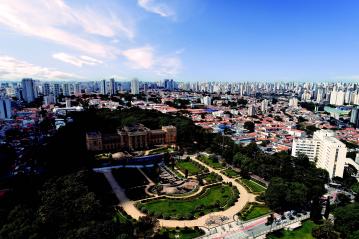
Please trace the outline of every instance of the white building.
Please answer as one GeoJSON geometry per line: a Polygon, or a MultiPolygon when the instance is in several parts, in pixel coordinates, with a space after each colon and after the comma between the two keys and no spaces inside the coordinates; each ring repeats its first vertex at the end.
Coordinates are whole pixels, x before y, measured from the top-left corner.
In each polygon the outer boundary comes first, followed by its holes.
{"type": "Polygon", "coordinates": [[[135,95],[138,94],[139,94],[139,82],[136,78],[132,80],[131,83],[131,94],[135,95]]]}
{"type": "Polygon", "coordinates": [[[66,98],[65,103],[66,108],[70,108],[71,106],[71,99],[67,99],[66,98]]]}
{"type": "Polygon", "coordinates": [[[266,99],[264,99],[261,103],[261,109],[262,113],[263,113],[267,112],[269,103],[270,102],[266,99]]]}
{"type": "Polygon", "coordinates": [[[320,130],[315,132],[312,139],[297,139],[293,140],[292,151],[292,156],[298,156],[299,153],[302,153],[308,156],[309,160],[316,162],[316,166],[323,169],[327,170],[331,178],[336,176],[343,177],[344,168],[345,166],[347,149],[345,144],[335,138],[335,132],[328,130],[320,130]]]}
{"type": "Polygon", "coordinates": [[[212,100],[210,96],[206,96],[204,97],[203,98],[203,104],[207,106],[210,105],[211,105],[211,100],[212,100]]]}
{"type": "Polygon", "coordinates": [[[4,120],[5,119],[10,119],[12,115],[11,102],[11,100],[9,99],[0,99],[0,119],[4,120]]]}
{"type": "Polygon", "coordinates": [[[298,99],[296,98],[291,98],[289,101],[289,106],[292,107],[296,107],[294,108],[298,107],[298,99]]]}
{"type": "Polygon", "coordinates": [[[331,93],[330,98],[330,104],[338,106],[340,106],[344,104],[345,96],[345,92],[341,90],[339,91],[335,90],[337,89],[335,87],[331,93]]]}

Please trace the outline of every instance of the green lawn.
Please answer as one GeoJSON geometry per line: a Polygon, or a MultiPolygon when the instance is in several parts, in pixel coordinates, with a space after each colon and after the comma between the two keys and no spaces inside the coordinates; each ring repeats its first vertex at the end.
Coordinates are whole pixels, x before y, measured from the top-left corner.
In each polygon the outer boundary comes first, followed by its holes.
{"type": "Polygon", "coordinates": [[[117,211],[113,219],[115,222],[124,223],[129,222],[128,218],[126,218],[128,217],[124,215],[119,211],[117,211]]]}
{"type": "Polygon", "coordinates": [[[191,228],[185,229],[186,228],[181,228],[177,230],[172,228],[168,229],[169,228],[162,228],[159,234],[167,237],[162,237],[164,238],[175,239],[177,234],[179,239],[190,239],[198,237],[205,234],[204,233],[201,229],[196,230],[191,228]]]}
{"type": "Polygon", "coordinates": [[[238,177],[240,176],[238,172],[230,168],[225,170],[222,172],[222,173],[229,177],[234,178],[238,177]]]}
{"type": "Polygon", "coordinates": [[[266,188],[261,185],[257,183],[252,180],[245,179],[241,179],[241,182],[247,186],[253,193],[260,193],[265,192],[266,188]]]}
{"type": "Polygon", "coordinates": [[[317,226],[313,221],[309,220],[308,220],[303,223],[302,227],[292,231],[285,230],[281,230],[277,232],[271,234],[267,236],[268,238],[269,239],[315,239],[312,235],[311,233],[313,228],[314,228],[317,226]]]}
{"type": "Polygon", "coordinates": [[[260,217],[269,213],[270,211],[270,209],[264,205],[251,205],[251,206],[248,210],[246,214],[241,217],[243,221],[244,220],[245,221],[260,217]]]}
{"type": "Polygon", "coordinates": [[[208,165],[216,169],[220,169],[224,168],[218,160],[214,160],[213,157],[209,157],[205,155],[202,155],[198,156],[198,159],[208,165]]]}
{"type": "Polygon", "coordinates": [[[174,149],[173,148],[165,147],[161,147],[163,148],[159,148],[151,150],[147,153],[150,155],[164,153],[168,153],[166,152],[170,153],[174,151],[174,149]]]}
{"type": "Polygon", "coordinates": [[[186,169],[187,170],[188,170],[189,175],[195,175],[203,171],[192,161],[179,160],[178,162],[177,160],[176,167],[179,168],[184,174],[186,169]]]}
{"type": "Polygon", "coordinates": [[[148,214],[160,217],[163,216],[164,218],[168,217],[180,219],[187,219],[197,217],[201,214],[206,214],[218,210],[222,208],[226,208],[236,201],[238,195],[231,186],[227,185],[218,185],[205,189],[207,190],[197,197],[193,198],[185,199],[162,199],[141,203],[137,206],[142,210],[145,209],[148,214]]]}

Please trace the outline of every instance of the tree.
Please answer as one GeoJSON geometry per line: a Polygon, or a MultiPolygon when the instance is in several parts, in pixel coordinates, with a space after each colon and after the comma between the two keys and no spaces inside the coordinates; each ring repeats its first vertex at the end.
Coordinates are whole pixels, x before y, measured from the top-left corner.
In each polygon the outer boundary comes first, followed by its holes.
{"type": "Polygon", "coordinates": [[[96,194],[90,187],[96,187],[98,181],[94,174],[88,171],[83,171],[59,177],[50,177],[38,193],[38,198],[33,202],[19,204],[10,212],[6,221],[0,229],[0,238],[52,238],[57,239],[62,238],[75,239],[88,238],[101,239],[99,238],[111,239],[118,235],[127,235],[127,238],[131,238],[132,233],[132,226],[128,223],[120,223],[112,220],[115,212],[111,205],[105,206],[96,194]]]}
{"type": "Polygon", "coordinates": [[[324,223],[317,228],[314,228],[312,231],[312,235],[317,239],[338,239],[339,237],[338,233],[336,232],[335,232],[333,224],[328,220],[325,220],[324,223]]]}
{"type": "Polygon", "coordinates": [[[307,206],[307,194],[308,190],[306,186],[302,183],[297,182],[293,182],[288,184],[287,194],[286,195],[285,200],[286,204],[290,207],[287,209],[301,209],[307,206]]]}
{"type": "Polygon", "coordinates": [[[153,236],[153,235],[158,228],[159,224],[158,218],[157,220],[156,218],[149,216],[144,216],[140,217],[135,226],[136,228],[136,232],[137,236],[141,236],[147,238],[153,236]]]}
{"type": "Polygon", "coordinates": [[[255,126],[255,124],[251,121],[246,121],[244,124],[244,128],[248,130],[250,132],[254,132],[255,126]]]}
{"type": "Polygon", "coordinates": [[[189,178],[188,177],[189,172],[188,169],[185,169],[185,178],[189,178]]]}
{"type": "Polygon", "coordinates": [[[359,239],[359,230],[355,231],[349,235],[348,239],[359,239]]]}
{"type": "Polygon", "coordinates": [[[340,207],[334,210],[335,221],[334,222],[334,228],[339,232],[345,237],[346,237],[355,231],[358,230],[359,226],[359,203],[353,203],[347,205],[343,207],[340,207]]]}
{"type": "Polygon", "coordinates": [[[336,200],[337,204],[337,206],[341,207],[344,206],[345,206],[351,202],[351,201],[350,197],[342,193],[338,193],[337,196],[336,200]]]}
{"type": "Polygon", "coordinates": [[[287,207],[286,203],[283,199],[287,198],[286,197],[286,191],[288,187],[287,183],[281,178],[276,177],[271,180],[271,181],[265,193],[265,201],[266,203],[272,210],[277,211],[282,211],[287,207]]]}

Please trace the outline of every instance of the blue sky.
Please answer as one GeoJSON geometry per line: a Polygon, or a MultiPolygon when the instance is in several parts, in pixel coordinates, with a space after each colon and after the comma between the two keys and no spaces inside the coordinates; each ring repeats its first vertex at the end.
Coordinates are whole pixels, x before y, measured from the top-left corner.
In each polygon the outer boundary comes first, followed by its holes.
{"type": "Polygon", "coordinates": [[[74,1],[64,0],[0,0],[0,79],[9,80],[30,77],[47,80],[99,80],[105,78],[114,77],[118,80],[126,80],[136,77],[144,81],[160,80],[166,78],[173,78],[180,81],[338,81],[346,80],[359,81],[359,1],[355,0],[115,0],[89,1],[79,0],[74,1]]]}

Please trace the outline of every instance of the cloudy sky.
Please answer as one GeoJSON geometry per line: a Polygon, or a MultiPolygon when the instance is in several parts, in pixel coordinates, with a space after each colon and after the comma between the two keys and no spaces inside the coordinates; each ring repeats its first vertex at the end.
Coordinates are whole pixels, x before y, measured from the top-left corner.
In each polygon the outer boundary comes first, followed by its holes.
{"type": "Polygon", "coordinates": [[[115,76],[117,80],[126,80],[136,77],[142,80],[160,80],[164,78],[173,78],[180,81],[243,81],[308,80],[312,81],[333,80],[359,80],[359,1],[353,0],[169,0],[75,0],[0,0],[0,79],[11,80],[26,77],[49,80],[98,80],[115,76]]]}

